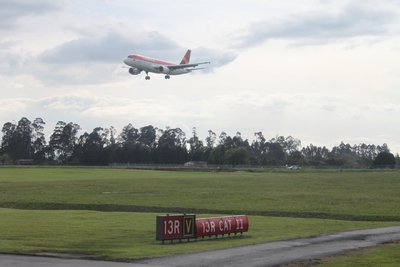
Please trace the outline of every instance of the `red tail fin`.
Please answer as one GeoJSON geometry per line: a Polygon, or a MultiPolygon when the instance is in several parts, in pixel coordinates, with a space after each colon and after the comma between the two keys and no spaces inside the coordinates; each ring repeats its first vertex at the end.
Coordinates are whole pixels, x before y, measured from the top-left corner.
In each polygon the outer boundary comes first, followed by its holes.
{"type": "Polygon", "coordinates": [[[190,60],[191,52],[191,50],[187,50],[187,51],[181,61],[180,64],[189,64],[190,60]]]}

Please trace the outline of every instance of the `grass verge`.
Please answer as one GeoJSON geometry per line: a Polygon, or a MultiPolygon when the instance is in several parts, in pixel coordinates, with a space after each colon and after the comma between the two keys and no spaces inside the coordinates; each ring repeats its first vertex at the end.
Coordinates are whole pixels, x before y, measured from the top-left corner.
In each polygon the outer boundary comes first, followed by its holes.
{"type": "Polygon", "coordinates": [[[400,266],[400,243],[391,243],[393,244],[388,244],[371,248],[349,252],[342,256],[332,257],[325,259],[319,264],[316,266],[325,267],[353,267],[368,266],[391,267],[396,267],[400,266]]]}
{"type": "Polygon", "coordinates": [[[0,251],[8,253],[25,253],[29,254],[45,252],[75,254],[82,254],[99,259],[128,260],[151,257],[240,246],[278,240],[282,240],[347,230],[370,228],[397,225],[392,222],[359,222],[315,219],[285,218],[258,216],[250,216],[250,230],[240,238],[229,238],[207,241],[200,241],[181,244],[177,243],[163,245],[155,240],[155,213],[118,212],[74,211],[50,211],[30,210],[0,209],[0,251]]]}

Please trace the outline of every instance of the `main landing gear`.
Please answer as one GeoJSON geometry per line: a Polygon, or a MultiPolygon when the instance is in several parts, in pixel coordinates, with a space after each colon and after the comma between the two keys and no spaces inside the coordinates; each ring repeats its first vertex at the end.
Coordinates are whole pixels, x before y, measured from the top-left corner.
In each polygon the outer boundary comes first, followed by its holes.
{"type": "MultiPolygon", "coordinates": [[[[149,77],[148,72],[146,72],[145,80],[150,80],[150,75],[149,77]]],[[[165,79],[170,79],[170,75],[166,74],[168,75],[165,75],[165,79]]]]}

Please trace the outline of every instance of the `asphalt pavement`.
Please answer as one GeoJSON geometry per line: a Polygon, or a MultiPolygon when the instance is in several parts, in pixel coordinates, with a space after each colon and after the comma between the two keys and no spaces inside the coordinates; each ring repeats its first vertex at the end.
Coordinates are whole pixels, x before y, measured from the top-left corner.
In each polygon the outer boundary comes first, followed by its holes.
{"type": "Polygon", "coordinates": [[[256,245],[242,247],[215,251],[176,256],[172,256],[143,261],[140,263],[168,266],[276,266],[298,261],[317,259],[342,253],[347,250],[369,247],[396,240],[400,240],[400,226],[365,230],[352,231],[320,236],[316,237],[296,239],[287,241],[280,241],[256,245]]]}
{"type": "Polygon", "coordinates": [[[400,240],[400,226],[397,227],[391,227],[345,232],[308,238],[295,239],[286,241],[280,241],[228,249],[182,255],[170,256],[138,261],[131,263],[124,263],[101,261],[97,261],[78,259],[63,259],[51,257],[7,255],[0,255],[0,267],[98,267],[150,267],[161,266],[165,267],[170,266],[277,266],[298,261],[317,259],[342,253],[348,250],[363,248],[374,246],[388,242],[400,240]]]}

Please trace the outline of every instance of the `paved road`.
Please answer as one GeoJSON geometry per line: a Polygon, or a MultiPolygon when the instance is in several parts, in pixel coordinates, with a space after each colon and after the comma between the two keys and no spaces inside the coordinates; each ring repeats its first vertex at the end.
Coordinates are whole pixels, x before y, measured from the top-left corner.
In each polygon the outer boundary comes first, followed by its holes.
{"type": "Polygon", "coordinates": [[[287,241],[282,241],[230,249],[208,252],[191,254],[182,256],[173,256],[144,261],[140,263],[144,263],[167,266],[266,266],[272,266],[284,264],[296,261],[320,258],[340,253],[346,250],[373,246],[394,240],[400,240],[400,227],[387,227],[387,228],[353,231],[321,236],[310,238],[305,238],[287,241]]]}
{"type": "Polygon", "coordinates": [[[149,264],[129,263],[123,263],[103,261],[84,260],[78,259],[64,259],[52,257],[34,256],[5,255],[0,254],[0,267],[163,267],[149,264]]]}
{"type": "Polygon", "coordinates": [[[400,240],[400,226],[374,229],[353,231],[315,237],[276,242],[215,251],[164,257],[148,260],[144,260],[133,263],[119,263],[95,261],[62,259],[39,257],[33,257],[5,255],[0,255],[0,267],[6,267],[72,267],[139,267],[168,266],[274,266],[289,263],[295,261],[315,259],[337,254],[345,251],[351,249],[363,248],[378,245],[389,241],[400,240]]]}

